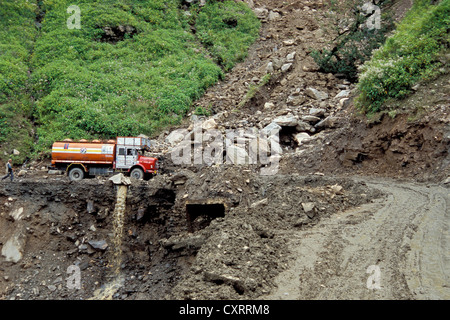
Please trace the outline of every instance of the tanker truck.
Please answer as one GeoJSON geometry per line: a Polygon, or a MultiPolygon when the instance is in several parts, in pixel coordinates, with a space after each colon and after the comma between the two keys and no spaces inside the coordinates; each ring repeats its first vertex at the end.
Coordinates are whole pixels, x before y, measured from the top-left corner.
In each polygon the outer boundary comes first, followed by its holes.
{"type": "Polygon", "coordinates": [[[116,172],[121,172],[135,179],[147,179],[156,174],[159,168],[159,163],[157,158],[144,156],[144,151],[150,151],[150,140],[143,137],[117,137],[116,140],[110,140],[104,141],[96,140],[90,141],[84,140],[74,141],[70,139],[54,142],[52,146],[52,157],[50,169],[67,172],[68,176],[71,181],[78,181],[88,176],[106,175],[110,175],[116,172]]]}

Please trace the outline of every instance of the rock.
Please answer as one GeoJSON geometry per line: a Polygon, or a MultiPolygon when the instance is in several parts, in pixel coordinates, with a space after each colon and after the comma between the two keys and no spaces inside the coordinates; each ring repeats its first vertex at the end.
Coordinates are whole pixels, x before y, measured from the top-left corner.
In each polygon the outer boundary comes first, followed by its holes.
{"type": "Polygon", "coordinates": [[[293,62],[295,58],[296,54],[295,50],[294,52],[291,53],[286,56],[286,60],[289,62],[293,62]]]}
{"type": "Polygon", "coordinates": [[[113,182],[113,184],[120,185],[131,185],[131,181],[129,177],[125,177],[122,173],[118,173],[120,174],[115,175],[110,178],[108,180],[113,182]]]}
{"type": "Polygon", "coordinates": [[[278,133],[281,129],[281,126],[274,122],[272,122],[261,130],[261,133],[266,136],[271,136],[278,133]]]}
{"type": "Polygon", "coordinates": [[[58,288],[54,285],[48,285],[47,288],[52,292],[56,290],[58,288]]]}
{"type": "Polygon", "coordinates": [[[341,193],[341,192],[343,188],[342,186],[335,184],[337,185],[333,185],[330,187],[333,192],[337,194],[341,193]]]}
{"type": "Polygon", "coordinates": [[[251,204],[250,207],[253,208],[254,208],[265,205],[268,203],[268,199],[266,198],[263,199],[258,201],[251,204]]]}
{"type": "Polygon", "coordinates": [[[261,154],[264,155],[270,154],[270,149],[269,144],[267,140],[256,139],[252,139],[250,142],[249,146],[251,154],[252,157],[253,155],[255,156],[251,158],[257,158],[258,154],[261,155],[261,154]]]}
{"type": "Polygon", "coordinates": [[[253,11],[255,14],[257,18],[261,19],[265,19],[268,15],[269,14],[269,10],[265,8],[254,8],[253,11]]]}
{"type": "Polygon", "coordinates": [[[278,12],[272,11],[270,11],[267,18],[269,21],[273,21],[277,20],[281,18],[281,16],[278,12]]]}
{"type": "Polygon", "coordinates": [[[292,63],[285,63],[287,64],[283,64],[281,68],[282,73],[283,72],[285,72],[289,71],[292,65],[292,63]]]}
{"type": "Polygon", "coordinates": [[[94,201],[90,200],[88,200],[87,203],[87,212],[90,214],[97,212],[96,211],[94,204],[94,201]]]}
{"type": "Polygon", "coordinates": [[[172,132],[166,137],[165,142],[171,145],[173,145],[177,144],[182,141],[185,137],[185,132],[181,132],[184,130],[176,130],[172,132]]]}
{"type": "Polygon", "coordinates": [[[315,72],[319,70],[319,66],[318,68],[317,64],[310,63],[306,62],[302,67],[302,70],[305,72],[315,72]]]}
{"type": "Polygon", "coordinates": [[[311,136],[307,133],[306,132],[302,132],[294,135],[294,138],[300,146],[303,143],[311,140],[311,136]]]}
{"type": "Polygon", "coordinates": [[[275,107],[274,103],[270,102],[266,102],[264,105],[264,109],[273,109],[275,107]]]}
{"type": "Polygon", "coordinates": [[[286,102],[288,105],[297,106],[301,105],[306,101],[306,97],[305,97],[302,95],[290,95],[286,100],[286,102]]]}
{"type": "Polygon", "coordinates": [[[277,70],[281,69],[281,68],[283,65],[283,61],[277,58],[273,58],[272,60],[272,64],[274,69],[277,70]]]}
{"type": "Polygon", "coordinates": [[[288,127],[295,126],[298,124],[298,120],[295,116],[289,115],[285,115],[287,116],[281,116],[274,119],[273,122],[277,124],[282,127],[288,127]]]}
{"type": "Polygon", "coordinates": [[[242,148],[235,145],[229,145],[226,150],[226,154],[227,162],[231,162],[233,164],[246,164],[250,163],[250,159],[248,154],[246,150],[242,148]]]}
{"type": "Polygon", "coordinates": [[[78,249],[80,253],[86,253],[88,249],[88,246],[86,244],[82,244],[78,246],[78,249]]]}
{"type": "Polygon", "coordinates": [[[350,98],[343,98],[339,100],[339,105],[342,107],[344,107],[348,105],[349,99],[350,98]]]}
{"type": "Polygon", "coordinates": [[[20,152],[16,149],[14,149],[13,152],[14,155],[20,155],[20,152]]]}
{"type": "Polygon", "coordinates": [[[328,116],[328,117],[319,122],[315,125],[315,128],[320,129],[333,128],[335,125],[336,120],[334,117],[330,116],[328,116]]]}
{"type": "Polygon", "coordinates": [[[311,125],[303,121],[299,120],[295,128],[297,132],[301,132],[310,131],[311,129],[311,125]]]}
{"type": "Polygon", "coordinates": [[[202,129],[207,131],[208,130],[218,129],[217,128],[217,124],[215,120],[215,119],[212,118],[207,120],[202,123],[202,129]]]}
{"type": "Polygon", "coordinates": [[[21,169],[17,174],[18,177],[25,176],[27,172],[26,170],[21,169]]]}
{"type": "Polygon", "coordinates": [[[19,262],[22,258],[25,245],[26,241],[26,236],[24,228],[18,228],[8,241],[3,245],[2,249],[1,254],[5,257],[6,261],[10,261],[15,263],[19,262]]]}
{"type": "Polygon", "coordinates": [[[325,109],[321,108],[311,108],[309,111],[309,115],[312,116],[319,117],[323,117],[326,111],[325,109]]]}
{"type": "Polygon", "coordinates": [[[16,221],[20,220],[22,217],[23,211],[23,207],[19,207],[21,208],[16,209],[11,212],[10,211],[10,216],[16,221]]]}
{"type": "Polygon", "coordinates": [[[308,202],[306,203],[302,203],[302,207],[304,211],[309,218],[313,218],[314,216],[314,212],[315,204],[312,202],[308,202]]]}
{"type": "Polygon", "coordinates": [[[273,73],[274,71],[274,69],[273,62],[269,62],[266,67],[266,73],[273,73]]]}
{"type": "Polygon", "coordinates": [[[444,180],[443,184],[450,184],[450,177],[448,177],[444,180]]]}
{"type": "Polygon", "coordinates": [[[63,171],[59,170],[48,170],[48,174],[51,175],[62,175],[63,173],[63,171]]]}
{"type": "Polygon", "coordinates": [[[283,43],[283,44],[287,46],[291,46],[295,44],[295,39],[286,39],[288,40],[284,40],[283,43]]]}
{"type": "Polygon", "coordinates": [[[320,121],[321,119],[319,117],[310,115],[304,115],[306,116],[302,116],[301,120],[305,121],[306,122],[315,124],[316,123],[320,121]]]}
{"type": "Polygon", "coordinates": [[[104,240],[89,240],[87,243],[93,248],[100,251],[105,251],[107,249],[108,245],[106,241],[104,240]]]}
{"type": "Polygon", "coordinates": [[[338,93],[338,94],[334,97],[338,99],[342,98],[345,98],[349,96],[351,92],[349,91],[351,90],[342,90],[342,91],[338,93]]]}
{"type": "Polygon", "coordinates": [[[310,97],[317,100],[324,100],[328,98],[328,94],[324,92],[317,90],[313,88],[310,87],[305,90],[305,94],[310,97]]]}

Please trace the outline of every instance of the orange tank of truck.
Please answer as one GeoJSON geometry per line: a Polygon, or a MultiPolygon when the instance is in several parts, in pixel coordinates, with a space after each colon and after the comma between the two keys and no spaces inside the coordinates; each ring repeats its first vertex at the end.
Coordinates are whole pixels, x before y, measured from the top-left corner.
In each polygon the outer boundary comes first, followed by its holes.
{"type": "Polygon", "coordinates": [[[70,180],[80,180],[87,176],[108,175],[118,172],[124,172],[137,179],[143,179],[157,173],[159,167],[158,158],[145,156],[143,151],[150,151],[150,139],[142,137],[117,137],[116,140],[101,141],[97,140],[89,141],[85,140],[73,141],[69,139],[55,142],[52,147],[52,159],[50,169],[63,170],[67,172],[70,180]]]}

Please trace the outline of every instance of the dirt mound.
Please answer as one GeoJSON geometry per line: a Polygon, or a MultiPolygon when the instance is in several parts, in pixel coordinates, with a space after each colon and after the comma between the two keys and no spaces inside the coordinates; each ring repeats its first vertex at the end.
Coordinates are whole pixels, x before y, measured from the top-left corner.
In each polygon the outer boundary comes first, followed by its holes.
{"type": "MultiPolygon", "coordinates": [[[[287,266],[288,246],[281,235],[289,231],[311,227],[323,218],[345,209],[365,203],[381,195],[362,184],[356,184],[350,180],[335,179],[316,176],[303,177],[295,175],[281,175],[264,177],[252,175],[249,179],[237,177],[236,172],[214,173],[211,177],[211,184],[222,180],[232,193],[238,193],[247,185],[245,195],[236,207],[232,207],[223,218],[218,218],[212,221],[209,226],[197,232],[197,237],[202,237],[203,243],[189,272],[183,275],[182,279],[172,291],[171,297],[178,299],[254,299],[270,292],[274,285],[273,278],[287,266]]],[[[191,184],[191,188],[195,189],[195,184],[191,184]]]]}
{"type": "Polygon", "coordinates": [[[369,118],[358,115],[352,104],[338,114],[333,128],[320,133],[315,140],[308,142],[304,147],[286,155],[280,164],[282,173],[295,172],[305,173],[318,171],[325,174],[338,175],[368,175],[402,178],[413,178],[418,181],[429,181],[440,182],[445,180],[450,174],[450,115],[448,109],[449,97],[450,77],[446,75],[434,81],[420,86],[415,94],[404,100],[395,103],[396,112],[379,114],[369,118]]]}

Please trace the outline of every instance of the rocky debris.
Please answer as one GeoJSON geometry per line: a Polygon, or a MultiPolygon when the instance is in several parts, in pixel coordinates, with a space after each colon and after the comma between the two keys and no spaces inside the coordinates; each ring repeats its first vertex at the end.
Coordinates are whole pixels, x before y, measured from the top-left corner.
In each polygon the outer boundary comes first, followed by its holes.
{"type": "Polygon", "coordinates": [[[213,118],[211,118],[203,122],[202,123],[202,129],[205,130],[210,130],[217,129],[217,124],[215,119],[213,118]]]}
{"type": "Polygon", "coordinates": [[[347,98],[350,94],[351,93],[350,90],[344,90],[340,92],[335,96],[336,99],[347,98]]]}
{"type": "Polygon", "coordinates": [[[206,241],[207,237],[202,233],[198,234],[177,235],[173,236],[168,239],[164,239],[160,240],[161,245],[165,248],[176,251],[184,249],[193,250],[199,250],[206,241]]]}
{"type": "Polygon", "coordinates": [[[20,207],[16,209],[11,211],[10,214],[11,217],[16,221],[20,220],[23,216],[23,211],[24,211],[23,207],[20,207]]]}
{"type": "Polygon", "coordinates": [[[104,251],[108,248],[108,245],[106,241],[104,240],[90,240],[87,242],[93,249],[97,250],[104,251]]]}
{"type": "Polygon", "coordinates": [[[131,181],[130,178],[125,176],[121,173],[115,175],[108,179],[114,184],[117,185],[131,185],[131,181]]]}
{"type": "Polygon", "coordinates": [[[165,138],[165,142],[172,146],[180,142],[185,138],[185,134],[182,132],[178,130],[174,130],[165,138]]]}
{"type": "Polygon", "coordinates": [[[229,162],[236,165],[243,164],[248,164],[252,161],[247,152],[244,148],[239,147],[235,145],[230,145],[230,146],[226,148],[226,153],[227,161],[231,161],[229,162]]]}
{"type": "Polygon", "coordinates": [[[304,212],[305,212],[308,217],[309,218],[313,218],[315,214],[314,210],[315,206],[315,203],[311,202],[306,202],[308,203],[303,203],[301,204],[304,212]]]}
{"type": "Polygon", "coordinates": [[[6,242],[2,247],[1,253],[5,258],[5,260],[9,262],[18,263],[22,259],[25,247],[27,237],[26,236],[26,231],[24,225],[18,225],[15,230],[13,234],[6,242]]]}
{"type": "Polygon", "coordinates": [[[62,175],[64,172],[60,170],[48,170],[48,175],[62,175]]]}
{"type": "Polygon", "coordinates": [[[266,205],[268,203],[268,199],[266,198],[263,199],[256,202],[252,203],[250,207],[252,208],[256,208],[257,207],[266,205]]]}
{"type": "Polygon", "coordinates": [[[310,87],[305,90],[305,94],[310,97],[317,100],[324,100],[328,98],[328,94],[326,93],[310,87]]]}
{"type": "Polygon", "coordinates": [[[302,144],[307,142],[311,140],[311,136],[307,133],[306,132],[302,132],[294,135],[294,138],[298,144],[298,145],[302,145],[302,144]]]}
{"type": "Polygon", "coordinates": [[[298,124],[298,120],[295,116],[291,115],[287,115],[285,116],[281,116],[274,119],[273,122],[282,127],[289,127],[293,126],[294,127],[298,124]]]}
{"type": "Polygon", "coordinates": [[[315,128],[320,129],[333,128],[337,122],[337,118],[332,116],[328,116],[328,117],[322,120],[315,125],[315,128]]]}
{"type": "Polygon", "coordinates": [[[27,174],[27,170],[21,169],[17,174],[18,177],[22,177],[26,175],[27,174]]]}

